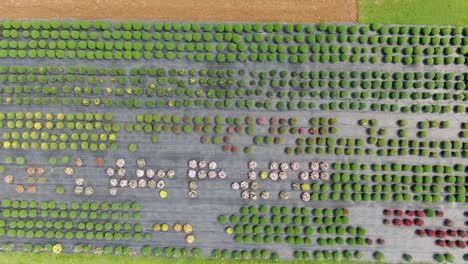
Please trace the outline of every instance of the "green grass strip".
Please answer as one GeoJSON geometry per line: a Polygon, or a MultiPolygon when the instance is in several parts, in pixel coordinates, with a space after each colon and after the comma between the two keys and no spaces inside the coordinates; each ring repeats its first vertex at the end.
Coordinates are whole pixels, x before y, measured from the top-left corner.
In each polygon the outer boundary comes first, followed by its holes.
{"type": "Polygon", "coordinates": [[[329,264],[374,263],[376,262],[364,262],[342,261],[338,262],[333,260],[327,261],[315,261],[311,260],[297,261],[281,261],[275,262],[259,260],[240,261],[216,259],[204,259],[182,258],[178,259],[154,257],[130,256],[107,256],[95,255],[73,254],[63,254],[41,253],[20,253],[15,252],[11,253],[0,253],[0,264],[53,264],[55,263],[66,264],[131,264],[135,263],[142,264],[232,264],[236,263],[251,264],[267,264],[271,263],[282,264],[329,264]]]}
{"type": "Polygon", "coordinates": [[[358,21],[361,23],[373,23],[396,24],[415,24],[452,25],[468,25],[468,1],[464,0],[358,0],[358,21]]]}

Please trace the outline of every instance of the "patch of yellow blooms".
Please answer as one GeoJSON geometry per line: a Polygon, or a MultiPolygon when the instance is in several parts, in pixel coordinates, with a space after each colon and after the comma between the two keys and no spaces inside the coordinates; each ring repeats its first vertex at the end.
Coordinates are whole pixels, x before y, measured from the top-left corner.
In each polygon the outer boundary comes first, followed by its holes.
{"type": "Polygon", "coordinates": [[[53,253],[58,254],[60,254],[62,252],[63,248],[64,247],[60,244],[55,244],[52,249],[53,253]]]}
{"type": "MultiPolygon", "coordinates": [[[[191,244],[195,242],[195,237],[193,233],[193,229],[192,225],[188,224],[185,224],[175,223],[172,228],[174,232],[178,233],[182,231],[186,234],[185,241],[189,244],[191,244]]],[[[169,225],[166,223],[157,223],[153,225],[153,231],[156,232],[168,232],[169,230],[169,225]]]]}

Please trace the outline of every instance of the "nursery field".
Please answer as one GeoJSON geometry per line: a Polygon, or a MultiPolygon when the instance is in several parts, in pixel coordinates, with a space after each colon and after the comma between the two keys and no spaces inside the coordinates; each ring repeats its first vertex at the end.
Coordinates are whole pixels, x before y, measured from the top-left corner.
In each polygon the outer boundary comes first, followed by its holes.
{"type": "Polygon", "coordinates": [[[102,264],[118,256],[120,261],[131,257],[164,263],[230,263],[239,259],[262,263],[282,261],[298,263],[312,260],[325,263],[348,262],[462,262],[467,260],[468,212],[467,200],[468,98],[468,27],[455,26],[399,25],[340,23],[296,24],[266,23],[216,23],[141,21],[118,22],[78,20],[31,21],[5,20],[0,23],[0,261],[35,262],[52,253],[55,260],[79,262],[91,256],[103,256],[102,264]]]}

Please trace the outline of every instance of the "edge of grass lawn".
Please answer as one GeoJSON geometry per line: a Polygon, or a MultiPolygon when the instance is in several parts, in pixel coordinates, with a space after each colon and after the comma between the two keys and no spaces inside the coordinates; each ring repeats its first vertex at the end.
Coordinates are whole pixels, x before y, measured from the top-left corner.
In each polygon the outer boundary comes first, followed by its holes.
{"type": "Polygon", "coordinates": [[[440,25],[468,25],[468,0],[379,0],[358,0],[358,22],[363,23],[403,24],[417,24],[440,25]]]}
{"type": "Polygon", "coordinates": [[[67,264],[128,264],[132,263],[145,264],[229,264],[234,263],[257,264],[267,264],[271,263],[282,264],[309,264],[313,263],[320,264],[354,264],[358,263],[362,264],[375,263],[375,262],[344,261],[322,260],[282,260],[274,262],[275,261],[261,260],[230,260],[220,259],[198,258],[181,258],[177,259],[173,258],[154,257],[134,256],[109,256],[82,254],[64,254],[42,253],[28,253],[11,252],[7,253],[0,253],[0,264],[50,264],[54,263],[67,264]]]}

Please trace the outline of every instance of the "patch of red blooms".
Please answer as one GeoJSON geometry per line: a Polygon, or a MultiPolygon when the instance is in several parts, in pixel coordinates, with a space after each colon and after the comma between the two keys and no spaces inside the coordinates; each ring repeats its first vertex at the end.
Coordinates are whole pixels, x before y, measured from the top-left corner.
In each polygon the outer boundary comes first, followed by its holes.
{"type": "Polygon", "coordinates": [[[463,249],[466,248],[467,245],[465,241],[459,241],[461,240],[457,241],[457,245],[458,247],[463,249]]]}
{"type": "Polygon", "coordinates": [[[430,237],[434,237],[436,233],[434,232],[436,231],[428,229],[427,231],[426,229],[426,234],[430,237]]]}
{"type": "Polygon", "coordinates": [[[454,230],[448,230],[447,233],[449,236],[456,237],[457,236],[457,232],[454,230]]]}
{"type": "Polygon", "coordinates": [[[403,211],[401,210],[395,210],[394,213],[395,215],[400,217],[403,216],[403,211]]]}
{"type": "Polygon", "coordinates": [[[393,224],[394,222],[394,225],[398,226],[402,226],[403,223],[401,219],[394,219],[393,224]]]}
{"type": "Polygon", "coordinates": [[[424,230],[420,229],[417,229],[419,230],[416,230],[416,234],[421,237],[423,237],[427,234],[426,233],[424,230]]]}
{"type": "Polygon", "coordinates": [[[446,236],[446,232],[442,230],[440,230],[436,231],[436,233],[437,237],[441,238],[445,238],[446,236]]]}
{"type": "Polygon", "coordinates": [[[415,216],[415,214],[414,210],[407,210],[406,213],[408,216],[413,217],[415,216]]]}
{"type": "Polygon", "coordinates": [[[209,140],[208,136],[205,135],[201,137],[201,142],[205,144],[209,142],[209,140]]]}
{"type": "Polygon", "coordinates": [[[413,225],[413,221],[409,219],[404,219],[404,224],[407,226],[412,226],[413,225]]]}
{"type": "Polygon", "coordinates": [[[436,215],[439,217],[444,217],[444,212],[442,211],[436,211],[436,215]]]}
{"type": "Polygon", "coordinates": [[[446,241],[444,240],[436,240],[436,244],[441,247],[445,247],[446,245],[446,241]]]}
{"type": "Polygon", "coordinates": [[[467,232],[463,230],[458,230],[458,236],[463,237],[463,238],[467,236],[467,232]]]}
{"type": "Polygon", "coordinates": [[[424,225],[424,221],[422,219],[418,218],[417,217],[414,221],[414,222],[417,226],[421,226],[424,225]]]}
{"type": "Polygon", "coordinates": [[[425,212],[422,210],[416,210],[416,215],[419,217],[425,217],[425,212]]]}

